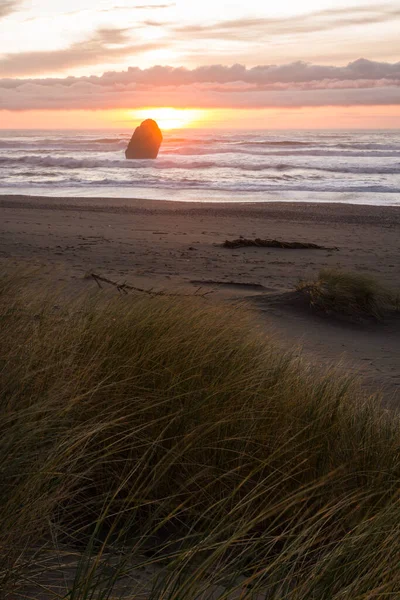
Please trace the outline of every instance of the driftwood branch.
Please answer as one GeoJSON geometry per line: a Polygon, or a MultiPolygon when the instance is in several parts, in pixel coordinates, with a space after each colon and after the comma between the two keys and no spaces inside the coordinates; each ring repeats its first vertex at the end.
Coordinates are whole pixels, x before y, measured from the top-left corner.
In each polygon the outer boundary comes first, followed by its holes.
{"type": "Polygon", "coordinates": [[[179,297],[196,297],[205,298],[214,292],[212,290],[203,292],[201,287],[197,288],[194,293],[188,294],[171,293],[161,290],[157,291],[152,288],[148,289],[133,286],[126,283],[120,284],[95,273],[90,273],[86,278],[92,278],[101,289],[103,287],[100,283],[106,283],[116,288],[121,293],[127,294],[131,291],[148,294],[152,297],[160,296],[179,297]]]}
{"type": "Polygon", "coordinates": [[[244,247],[264,247],[271,248],[294,249],[317,249],[333,251],[338,251],[338,247],[326,247],[311,243],[293,242],[289,242],[274,240],[256,238],[255,240],[251,239],[239,238],[234,240],[226,240],[222,245],[223,247],[233,249],[244,247]]]}

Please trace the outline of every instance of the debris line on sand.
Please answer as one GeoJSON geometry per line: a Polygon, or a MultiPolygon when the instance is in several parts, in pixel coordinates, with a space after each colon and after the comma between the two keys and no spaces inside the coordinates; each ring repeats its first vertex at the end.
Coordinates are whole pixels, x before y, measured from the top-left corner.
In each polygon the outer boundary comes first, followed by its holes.
{"type": "Polygon", "coordinates": [[[317,249],[333,251],[340,250],[336,247],[327,247],[318,245],[313,243],[293,242],[288,242],[276,240],[262,239],[258,238],[254,239],[239,238],[234,240],[226,240],[222,245],[222,247],[233,249],[244,247],[264,247],[271,248],[294,249],[317,249]]]}
{"type": "Polygon", "coordinates": [[[213,293],[212,291],[203,291],[200,286],[194,293],[187,294],[171,293],[161,290],[157,291],[152,288],[148,289],[133,286],[126,283],[125,282],[121,284],[113,281],[107,278],[94,273],[90,273],[84,278],[94,280],[101,289],[102,287],[101,283],[106,283],[116,288],[120,292],[126,294],[130,291],[138,292],[147,294],[153,297],[159,296],[182,297],[197,297],[204,298],[213,293]]]}

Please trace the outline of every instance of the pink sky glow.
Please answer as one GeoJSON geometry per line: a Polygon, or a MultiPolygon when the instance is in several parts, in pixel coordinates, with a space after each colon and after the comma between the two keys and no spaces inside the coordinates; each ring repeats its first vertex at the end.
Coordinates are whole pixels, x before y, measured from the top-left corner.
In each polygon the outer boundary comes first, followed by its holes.
{"type": "Polygon", "coordinates": [[[162,108],[168,117],[168,107],[176,109],[165,121],[169,126],[267,128],[400,128],[400,7],[397,0],[376,3],[369,0],[306,0],[301,4],[294,0],[283,0],[274,8],[256,0],[209,3],[193,1],[68,0],[0,0],[0,128],[29,128],[130,127],[146,113],[151,116],[162,108]]]}

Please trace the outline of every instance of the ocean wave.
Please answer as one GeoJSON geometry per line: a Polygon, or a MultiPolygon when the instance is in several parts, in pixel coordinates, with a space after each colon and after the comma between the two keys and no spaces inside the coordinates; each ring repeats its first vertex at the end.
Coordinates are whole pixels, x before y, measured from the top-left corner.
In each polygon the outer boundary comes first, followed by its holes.
{"type": "MultiPolygon", "coordinates": [[[[17,149],[24,148],[37,148],[46,151],[53,148],[62,149],[75,149],[79,151],[83,148],[93,149],[95,151],[99,151],[99,146],[108,145],[126,148],[131,138],[131,134],[125,134],[114,137],[106,137],[92,138],[88,137],[44,138],[27,138],[23,137],[18,139],[0,138],[0,148],[13,148],[17,149]]],[[[163,146],[186,145],[198,146],[200,145],[206,147],[214,145],[230,143],[225,138],[204,138],[164,137],[163,146]]]]}
{"type": "MultiPolygon", "coordinates": [[[[306,192],[329,193],[362,193],[366,194],[377,193],[400,194],[400,186],[386,185],[330,185],[326,183],[318,185],[300,184],[274,183],[270,182],[266,183],[252,182],[211,183],[200,180],[182,181],[161,181],[157,179],[135,180],[128,182],[106,177],[102,180],[91,182],[91,186],[95,186],[97,189],[120,188],[170,190],[182,191],[189,190],[200,190],[218,192],[229,192],[235,195],[245,192],[255,193],[260,192],[306,192]]],[[[47,182],[53,191],[65,189],[66,187],[84,190],[88,189],[87,181],[83,181],[78,178],[69,178],[56,183],[52,181],[29,182],[29,188],[36,189],[43,189],[47,182]]],[[[21,183],[5,182],[0,182],[0,190],[11,189],[21,189],[21,183]]]]}
{"type": "Polygon", "coordinates": [[[197,137],[179,137],[169,136],[168,134],[164,135],[163,144],[175,144],[179,143],[188,144],[192,144],[196,145],[198,144],[205,145],[233,143],[238,143],[232,140],[232,136],[228,137],[197,137]]]}
{"type": "Polygon", "coordinates": [[[50,150],[63,150],[72,151],[74,150],[78,152],[84,150],[97,152],[106,151],[110,151],[110,145],[112,150],[116,148],[126,148],[130,138],[123,139],[119,138],[100,138],[91,140],[85,139],[79,140],[75,139],[59,140],[55,139],[25,140],[16,140],[0,139],[0,149],[17,150],[21,149],[26,150],[30,149],[47,152],[50,150]]]}
{"type": "Polygon", "coordinates": [[[329,173],[385,175],[400,174],[400,162],[392,165],[358,165],[340,164],[331,166],[318,164],[282,162],[270,163],[245,163],[241,161],[224,161],[210,160],[186,161],[160,158],[156,161],[150,160],[124,160],[100,159],[64,157],[24,155],[26,156],[0,156],[0,167],[16,167],[23,166],[66,169],[120,169],[125,170],[129,169],[140,170],[144,169],[167,170],[173,169],[186,170],[200,170],[219,169],[255,172],[270,171],[291,171],[295,170],[324,172],[329,173]]]}
{"type": "Polygon", "coordinates": [[[323,142],[319,139],[308,142],[300,141],[253,141],[247,142],[243,141],[237,144],[241,146],[255,146],[288,147],[320,147],[328,149],[326,150],[335,149],[362,150],[376,150],[387,151],[389,150],[400,151],[400,144],[391,144],[373,143],[359,142],[361,143],[348,142],[335,144],[323,142]]]}
{"type": "MultiPolygon", "coordinates": [[[[270,156],[295,157],[307,156],[324,157],[335,157],[374,158],[400,158],[400,144],[337,144],[333,145],[313,142],[293,142],[289,141],[267,142],[244,141],[231,143],[210,143],[210,140],[187,140],[183,138],[176,138],[186,141],[181,144],[173,144],[170,140],[163,143],[160,151],[159,158],[168,157],[172,159],[180,157],[196,157],[237,156],[238,161],[245,156],[264,157],[270,156]]],[[[24,159],[27,154],[38,155],[65,154],[65,158],[72,160],[95,160],[103,155],[112,156],[114,160],[125,161],[124,154],[129,139],[111,138],[97,138],[90,140],[43,140],[19,141],[0,140],[0,153],[16,160],[20,158],[24,159]]],[[[58,159],[62,157],[53,156],[58,159]]]]}
{"type": "Polygon", "coordinates": [[[279,146],[277,147],[284,146],[314,146],[319,144],[315,141],[311,142],[307,142],[291,140],[287,140],[285,141],[245,141],[237,142],[236,145],[251,146],[273,146],[271,147],[279,146]]]}
{"type": "Polygon", "coordinates": [[[76,158],[68,156],[64,157],[45,155],[47,156],[24,155],[22,156],[0,156],[0,167],[4,165],[9,167],[23,165],[27,165],[39,167],[51,167],[63,169],[146,169],[154,168],[159,169],[207,169],[219,166],[215,161],[195,161],[187,162],[168,160],[155,162],[154,160],[136,160],[116,159],[76,158]]]}
{"type": "Polygon", "coordinates": [[[384,150],[368,151],[347,151],[336,149],[319,149],[319,148],[303,150],[301,149],[265,151],[260,151],[243,148],[231,147],[215,148],[211,149],[192,147],[183,147],[181,148],[162,148],[159,156],[208,156],[229,154],[240,156],[285,156],[289,157],[304,156],[332,157],[337,156],[343,157],[344,156],[359,158],[380,157],[384,158],[391,157],[400,157],[400,149],[397,151],[384,150]]]}
{"type": "Polygon", "coordinates": [[[400,151],[400,144],[394,144],[372,143],[360,142],[362,143],[347,142],[349,143],[343,143],[335,145],[335,147],[343,149],[368,150],[380,150],[384,151],[391,150],[400,151]]]}
{"type": "Polygon", "coordinates": [[[151,190],[159,197],[211,199],[217,197],[235,200],[253,195],[260,200],[271,196],[284,199],[304,192],[318,194],[327,199],[342,194],[344,198],[367,198],[369,203],[379,203],[380,194],[390,194],[395,200],[400,198],[400,134],[393,132],[374,133],[360,132],[329,132],[312,134],[307,132],[238,132],[234,133],[185,131],[165,133],[158,160],[126,160],[124,152],[132,133],[121,130],[99,130],[70,132],[25,132],[19,136],[0,131],[0,193],[20,193],[22,189],[37,194],[46,193],[62,195],[67,188],[71,194],[92,195],[96,189],[98,195],[118,197],[119,193],[151,197],[151,190]]]}
{"type": "Polygon", "coordinates": [[[90,143],[97,144],[120,144],[121,142],[126,143],[126,140],[122,140],[119,138],[102,138],[98,139],[90,140],[89,144],[90,143]]]}
{"type": "Polygon", "coordinates": [[[292,152],[282,152],[258,153],[254,155],[262,156],[290,156],[294,157],[299,156],[312,156],[324,158],[325,157],[339,157],[362,158],[400,158],[400,150],[396,151],[367,151],[363,152],[355,151],[349,151],[343,152],[343,150],[319,150],[308,150],[292,152]]]}
{"type": "Polygon", "coordinates": [[[24,171],[18,171],[18,177],[39,177],[37,176],[45,177],[49,177],[53,178],[61,176],[61,172],[53,171],[55,172],[48,171],[44,171],[40,170],[39,172],[36,168],[36,170],[24,171]]]}

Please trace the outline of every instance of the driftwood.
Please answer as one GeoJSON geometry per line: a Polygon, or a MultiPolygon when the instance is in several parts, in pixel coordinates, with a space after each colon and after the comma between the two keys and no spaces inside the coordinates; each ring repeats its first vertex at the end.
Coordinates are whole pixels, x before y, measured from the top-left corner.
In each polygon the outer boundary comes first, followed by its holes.
{"type": "Polygon", "coordinates": [[[293,242],[289,242],[256,238],[255,240],[251,239],[240,238],[233,240],[226,240],[222,245],[223,247],[233,249],[244,247],[264,247],[271,248],[294,249],[317,249],[333,251],[340,250],[336,247],[326,247],[311,243],[293,242]]]}
{"type": "Polygon", "coordinates": [[[202,289],[200,286],[194,293],[188,294],[171,293],[161,290],[157,291],[152,288],[148,289],[133,286],[126,283],[120,284],[100,275],[94,273],[90,273],[85,277],[89,279],[92,278],[101,289],[102,287],[101,283],[106,283],[116,288],[121,293],[127,294],[131,291],[148,294],[153,297],[159,296],[180,297],[197,297],[204,298],[213,293],[213,291],[208,291],[200,293],[202,289]]]}

